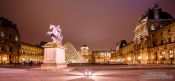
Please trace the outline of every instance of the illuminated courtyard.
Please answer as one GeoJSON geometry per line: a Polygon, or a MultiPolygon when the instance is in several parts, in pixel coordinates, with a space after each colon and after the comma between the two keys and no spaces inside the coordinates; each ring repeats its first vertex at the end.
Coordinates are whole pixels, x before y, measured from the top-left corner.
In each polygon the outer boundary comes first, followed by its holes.
{"type": "Polygon", "coordinates": [[[48,70],[40,69],[39,66],[34,65],[33,68],[29,68],[28,66],[7,66],[9,65],[3,66],[1,64],[0,73],[0,81],[156,81],[174,81],[175,71],[175,65],[92,65],[77,65],[73,64],[75,65],[67,65],[69,66],[65,69],[52,70],[48,70]]]}
{"type": "Polygon", "coordinates": [[[130,0],[126,1],[122,0],[49,0],[36,0],[38,1],[30,0],[27,1],[21,0],[16,1],[12,0],[1,0],[0,3],[0,81],[175,81],[175,10],[174,6],[175,0],[130,0]]]}

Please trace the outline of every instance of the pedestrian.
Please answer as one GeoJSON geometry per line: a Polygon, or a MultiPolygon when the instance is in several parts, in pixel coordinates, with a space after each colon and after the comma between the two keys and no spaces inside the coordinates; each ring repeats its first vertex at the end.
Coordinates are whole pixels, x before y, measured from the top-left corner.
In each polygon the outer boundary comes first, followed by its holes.
{"type": "Polygon", "coordinates": [[[33,61],[30,61],[29,64],[30,67],[32,67],[33,61]]]}
{"type": "Polygon", "coordinates": [[[171,64],[173,64],[173,61],[171,59],[171,64]]]}

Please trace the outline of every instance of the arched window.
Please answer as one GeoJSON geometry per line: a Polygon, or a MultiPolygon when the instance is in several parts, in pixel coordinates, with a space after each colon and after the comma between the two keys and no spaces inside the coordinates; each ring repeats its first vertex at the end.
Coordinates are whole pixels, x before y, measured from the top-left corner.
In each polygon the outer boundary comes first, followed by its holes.
{"type": "Polygon", "coordinates": [[[152,31],[156,29],[155,28],[153,24],[151,24],[151,29],[152,31]]]}
{"type": "Polygon", "coordinates": [[[6,50],[4,48],[6,47],[2,46],[1,49],[2,51],[6,50]]]}
{"type": "Polygon", "coordinates": [[[18,36],[15,36],[15,41],[18,41],[18,36]]]}
{"type": "Polygon", "coordinates": [[[1,32],[1,37],[4,37],[4,32],[1,32]]]}
{"type": "Polygon", "coordinates": [[[9,52],[13,52],[13,47],[10,47],[9,50],[9,52]]]}
{"type": "Polygon", "coordinates": [[[162,51],[162,60],[165,60],[165,51],[162,51]]]}
{"type": "Polygon", "coordinates": [[[172,61],[174,58],[174,50],[172,49],[169,50],[170,58],[172,61]]]}
{"type": "Polygon", "coordinates": [[[11,33],[9,36],[9,39],[13,38],[12,37],[11,33]]]}
{"type": "Polygon", "coordinates": [[[160,24],[160,28],[164,27],[163,26],[163,24],[160,24]]]}

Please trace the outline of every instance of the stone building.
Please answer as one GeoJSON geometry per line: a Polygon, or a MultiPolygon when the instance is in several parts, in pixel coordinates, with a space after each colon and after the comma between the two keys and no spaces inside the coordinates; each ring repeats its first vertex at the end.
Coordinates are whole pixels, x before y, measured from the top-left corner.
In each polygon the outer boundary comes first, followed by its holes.
{"type": "Polygon", "coordinates": [[[113,63],[116,63],[116,55],[114,50],[108,50],[110,51],[106,50],[101,50],[103,51],[92,51],[91,58],[94,60],[90,63],[111,63],[109,64],[113,63]]]}
{"type": "Polygon", "coordinates": [[[21,42],[20,33],[18,29],[17,30],[17,25],[15,24],[11,21],[3,17],[0,17],[0,64],[3,63],[21,63],[25,61],[27,62],[28,61],[32,61],[36,63],[41,63],[43,58],[43,48],[33,45],[21,42]]]}
{"type": "Polygon", "coordinates": [[[138,63],[145,64],[152,63],[150,64],[157,63],[173,63],[174,61],[174,50],[175,45],[174,43],[175,33],[174,35],[175,30],[174,28],[175,26],[174,19],[169,13],[165,12],[160,8],[159,8],[157,4],[155,4],[152,8],[148,9],[148,10],[138,21],[136,27],[134,31],[135,35],[134,36],[133,43],[130,44],[132,45],[126,45],[126,46],[121,48],[122,47],[117,46],[116,48],[120,48],[116,50],[118,52],[118,56],[123,59],[126,59],[127,56],[129,60],[130,59],[132,60],[130,61],[124,61],[127,63],[138,63]],[[129,50],[133,50],[133,52],[128,52],[129,50]],[[127,51],[121,51],[125,49],[127,51]],[[130,48],[133,47],[133,49],[130,48]]]}
{"type": "Polygon", "coordinates": [[[16,24],[15,24],[11,21],[7,19],[3,18],[5,17],[0,17],[0,63],[18,63],[19,59],[19,52],[21,44],[19,43],[21,43],[20,38],[20,34],[16,26],[16,24]]]}
{"type": "Polygon", "coordinates": [[[150,50],[150,54],[148,56],[149,58],[148,59],[149,63],[175,63],[174,59],[175,57],[174,53],[175,49],[175,23],[174,23],[172,24],[171,24],[156,31],[156,33],[153,33],[152,36],[152,42],[153,40],[152,45],[153,45],[151,49],[150,50]]]}
{"type": "Polygon", "coordinates": [[[21,43],[21,47],[19,55],[19,61],[20,63],[32,61],[35,63],[42,63],[44,54],[44,51],[42,47],[37,46],[22,42],[21,43]]]}
{"type": "Polygon", "coordinates": [[[81,45],[80,50],[80,52],[79,52],[84,58],[85,60],[86,58],[87,62],[91,62],[92,58],[91,60],[91,52],[88,46],[89,45],[81,45]]]}
{"type": "Polygon", "coordinates": [[[135,43],[132,42],[128,44],[126,44],[126,45],[121,47],[122,43],[120,43],[119,47],[116,48],[120,48],[115,50],[119,50],[117,52],[117,63],[132,63],[133,61],[133,59],[135,59],[134,53],[133,55],[134,49],[133,44],[135,43]]]}

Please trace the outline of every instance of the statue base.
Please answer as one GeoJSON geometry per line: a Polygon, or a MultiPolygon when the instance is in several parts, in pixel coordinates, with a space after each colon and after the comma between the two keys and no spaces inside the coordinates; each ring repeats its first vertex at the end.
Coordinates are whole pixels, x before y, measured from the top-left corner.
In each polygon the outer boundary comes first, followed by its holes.
{"type": "Polygon", "coordinates": [[[42,66],[41,64],[41,69],[53,69],[66,68],[67,66],[65,59],[65,53],[66,47],[65,49],[61,43],[49,42],[50,43],[46,43],[43,47],[44,47],[44,58],[42,66]]]}
{"type": "Polygon", "coordinates": [[[41,65],[41,69],[57,69],[66,68],[67,66],[67,64],[62,64],[50,63],[45,63],[41,65]]]}

